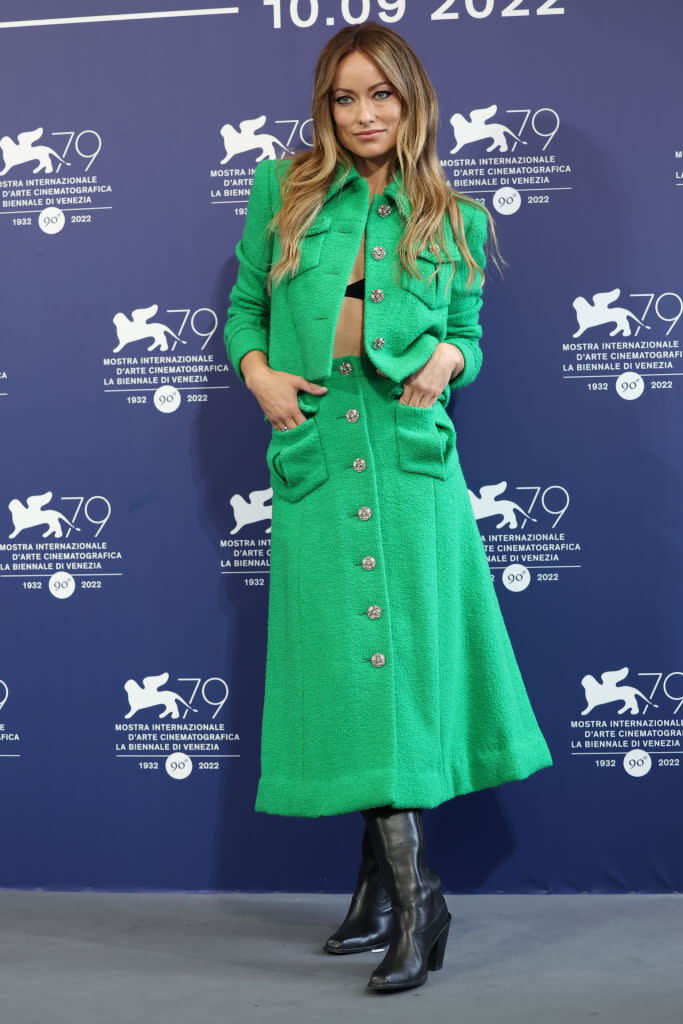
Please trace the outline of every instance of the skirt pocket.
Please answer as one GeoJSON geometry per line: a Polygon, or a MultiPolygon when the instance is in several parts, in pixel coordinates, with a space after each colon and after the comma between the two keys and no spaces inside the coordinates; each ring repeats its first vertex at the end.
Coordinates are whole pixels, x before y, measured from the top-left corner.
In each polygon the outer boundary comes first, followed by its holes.
{"type": "Polygon", "coordinates": [[[444,480],[454,471],[457,457],[455,428],[442,402],[437,400],[432,407],[419,407],[395,402],[395,426],[399,463],[402,469],[409,472],[425,474],[444,480]]]}
{"type": "Polygon", "coordinates": [[[297,426],[284,431],[274,430],[266,452],[266,461],[270,471],[270,481],[274,492],[287,501],[297,502],[328,480],[329,472],[320,437],[317,418],[314,414],[297,426]]]}

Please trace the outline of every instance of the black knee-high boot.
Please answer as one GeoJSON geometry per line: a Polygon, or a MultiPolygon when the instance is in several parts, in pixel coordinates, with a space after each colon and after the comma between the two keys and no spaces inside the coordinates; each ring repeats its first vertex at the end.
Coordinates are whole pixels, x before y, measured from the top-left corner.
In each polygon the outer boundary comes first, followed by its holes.
{"type": "Polygon", "coordinates": [[[367,951],[384,946],[388,943],[392,919],[392,909],[391,900],[382,883],[378,866],[366,824],[364,830],[362,845],[362,857],[356,885],[346,917],[340,927],[327,940],[323,948],[328,952],[335,954],[346,954],[367,951]]]}
{"type": "Polygon", "coordinates": [[[375,991],[391,991],[418,986],[426,981],[429,970],[439,970],[442,965],[451,917],[446,904],[438,876],[426,867],[425,859],[422,809],[406,810],[384,807],[364,812],[374,850],[378,859],[381,876],[392,902],[392,923],[388,950],[368,982],[368,988],[375,991]]]}

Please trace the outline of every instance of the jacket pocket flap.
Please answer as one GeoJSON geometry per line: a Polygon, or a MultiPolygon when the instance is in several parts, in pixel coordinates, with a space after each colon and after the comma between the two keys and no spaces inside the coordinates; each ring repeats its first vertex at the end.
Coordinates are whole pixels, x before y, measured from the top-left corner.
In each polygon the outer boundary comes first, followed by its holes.
{"type": "Polygon", "coordinates": [[[303,238],[311,235],[315,235],[326,230],[330,227],[332,219],[330,213],[325,212],[318,215],[311,225],[304,234],[303,238]]]}
{"type": "MultiPolygon", "coordinates": [[[[437,253],[432,252],[427,246],[426,248],[418,252],[417,256],[426,260],[437,266],[439,261],[439,257],[437,253]]],[[[446,256],[442,256],[442,263],[444,260],[446,256]]]]}
{"type": "MultiPolygon", "coordinates": [[[[420,259],[424,259],[437,266],[439,261],[438,255],[430,251],[429,247],[418,252],[417,255],[420,259]]],[[[463,258],[456,244],[451,245],[451,255],[455,263],[463,258]]],[[[442,266],[450,266],[450,262],[446,254],[445,250],[441,251],[442,266]]]]}

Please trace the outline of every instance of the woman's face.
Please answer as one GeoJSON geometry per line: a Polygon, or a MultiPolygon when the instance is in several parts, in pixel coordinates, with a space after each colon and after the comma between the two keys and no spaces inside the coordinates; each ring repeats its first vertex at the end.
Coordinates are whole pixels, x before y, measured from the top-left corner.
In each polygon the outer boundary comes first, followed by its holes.
{"type": "Polygon", "coordinates": [[[397,135],[402,109],[401,99],[378,67],[366,54],[360,51],[354,51],[345,56],[338,64],[332,88],[331,101],[339,142],[358,157],[372,162],[386,157],[395,150],[397,135]],[[362,135],[370,130],[373,134],[362,135]]]}

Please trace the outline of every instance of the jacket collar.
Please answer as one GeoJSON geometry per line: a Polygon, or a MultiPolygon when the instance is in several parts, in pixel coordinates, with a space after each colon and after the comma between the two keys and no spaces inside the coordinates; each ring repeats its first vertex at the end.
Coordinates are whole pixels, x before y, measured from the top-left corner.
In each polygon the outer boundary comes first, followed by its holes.
{"type": "MultiPolygon", "coordinates": [[[[402,180],[401,167],[397,167],[393,176],[385,188],[382,195],[393,200],[404,219],[408,218],[412,210],[412,205],[406,195],[399,197],[402,180]]],[[[362,177],[359,173],[353,161],[349,170],[338,160],[332,183],[328,189],[324,202],[327,202],[343,188],[362,177]]]]}

